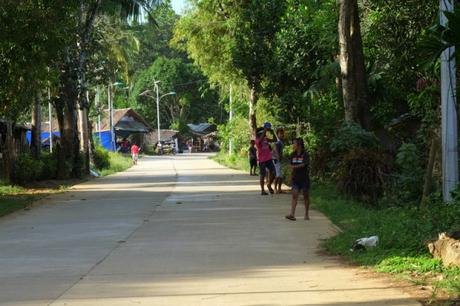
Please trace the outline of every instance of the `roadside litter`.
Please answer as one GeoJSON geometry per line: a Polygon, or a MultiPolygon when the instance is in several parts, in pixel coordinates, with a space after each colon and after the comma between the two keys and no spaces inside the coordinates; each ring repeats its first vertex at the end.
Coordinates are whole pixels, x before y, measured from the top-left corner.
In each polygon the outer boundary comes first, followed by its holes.
{"type": "Polygon", "coordinates": [[[378,244],[379,240],[379,237],[377,236],[372,236],[368,237],[360,238],[354,241],[350,250],[352,252],[356,250],[365,250],[365,249],[374,247],[378,244]]]}

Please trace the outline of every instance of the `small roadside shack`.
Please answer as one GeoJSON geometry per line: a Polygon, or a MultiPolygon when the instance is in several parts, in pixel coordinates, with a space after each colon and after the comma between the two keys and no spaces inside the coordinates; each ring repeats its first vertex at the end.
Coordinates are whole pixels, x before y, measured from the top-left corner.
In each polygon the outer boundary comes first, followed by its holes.
{"type": "MultiPolygon", "coordinates": [[[[27,140],[27,132],[30,131],[30,127],[26,125],[16,124],[12,126],[12,133],[14,146],[16,153],[27,151],[29,146],[27,140]]],[[[4,119],[0,119],[0,152],[2,151],[7,141],[8,125],[9,123],[11,126],[11,123],[4,119]]]]}
{"type": "Polygon", "coordinates": [[[191,139],[188,141],[193,141],[193,152],[200,152],[211,151],[211,149],[215,147],[215,132],[217,131],[217,127],[215,124],[203,123],[198,124],[188,124],[189,131],[191,135],[191,139]]]}
{"type": "Polygon", "coordinates": [[[100,128],[98,128],[98,124],[94,124],[95,130],[93,134],[99,141],[102,146],[108,150],[115,150],[112,147],[112,136],[116,145],[116,151],[123,139],[128,139],[130,143],[135,143],[142,147],[145,142],[145,135],[149,133],[153,130],[141,115],[140,115],[131,108],[127,108],[123,109],[114,110],[113,121],[113,135],[110,127],[110,123],[108,111],[106,111],[105,115],[100,124],[100,128]]]}

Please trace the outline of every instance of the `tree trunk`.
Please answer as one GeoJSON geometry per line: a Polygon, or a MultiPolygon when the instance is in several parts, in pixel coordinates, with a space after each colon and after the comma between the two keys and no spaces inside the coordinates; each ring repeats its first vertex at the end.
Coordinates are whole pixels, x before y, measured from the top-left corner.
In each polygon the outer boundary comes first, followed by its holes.
{"type": "MultiPolygon", "coordinates": [[[[88,47],[90,43],[96,17],[102,2],[102,0],[96,0],[91,6],[87,7],[81,1],[80,8],[80,24],[81,32],[79,44],[78,57],[78,104],[80,109],[81,135],[81,149],[85,158],[83,171],[85,175],[89,175],[90,171],[90,160],[88,122],[88,112],[89,104],[86,87],[86,67],[88,55],[87,53],[88,47]]],[[[79,152],[75,152],[79,155],[79,152]]]]}
{"type": "Polygon", "coordinates": [[[14,141],[13,128],[13,122],[9,120],[5,121],[6,128],[5,141],[3,150],[2,154],[3,164],[3,177],[5,181],[10,182],[12,177],[13,172],[13,168],[15,157],[14,141]]]}
{"type": "Polygon", "coordinates": [[[41,103],[39,94],[36,94],[34,101],[32,119],[31,139],[31,143],[32,155],[37,159],[39,159],[41,154],[41,132],[42,128],[41,127],[42,116],[41,109],[41,103]]]}
{"type": "Polygon", "coordinates": [[[56,111],[56,115],[58,120],[61,137],[60,138],[60,145],[58,167],[58,177],[62,179],[73,177],[79,177],[81,168],[79,164],[79,143],[77,121],[77,113],[76,109],[78,97],[77,81],[77,77],[74,69],[75,65],[70,59],[70,55],[69,55],[61,76],[61,85],[59,97],[56,101],[55,105],[56,111]]]}
{"type": "Polygon", "coordinates": [[[89,115],[88,118],[88,122],[89,140],[89,161],[94,164],[94,159],[95,145],[93,135],[93,125],[92,121],[89,120],[89,115]]]}
{"type": "Polygon", "coordinates": [[[359,12],[357,0],[339,0],[339,19],[338,26],[340,50],[339,60],[341,69],[342,89],[342,95],[345,113],[345,120],[359,123],[366,128],[370,128],[370,115],[368,102],[367,85],[361,35],[359,12]]]}
{"type": "Polygon", "coordinates": [[[249,105],[249,124],[251,132],[251,135],[254,139],[256,136],[257,127],[256,112],[256,107],[258,99],[258,98],[256,90],[256,85],[252,84],[250,88],[249,105]]]}
{"type": "Polygon", "coordinates": [[[424,179],[423,194],[422,203],[424,203],[426,198],[431,194],[433,182],[433,175],[434,167],[439,150],[440,146],[438,134],[435,132],[433,132],[432,135],[431,143],[430,147],[427,167],[425,173],[424,179]]]}
{"type": "Polygon", "coordinates": [[[85,174],[88,175],[90,170],[90,161],[89,140],[89,129],[88,120],[89,120],[87,108],[83,108],[79,109],[79,115],[81,136],[80,143],[80,149],[85,157],[85,161],[84,170],[85,174]]]}

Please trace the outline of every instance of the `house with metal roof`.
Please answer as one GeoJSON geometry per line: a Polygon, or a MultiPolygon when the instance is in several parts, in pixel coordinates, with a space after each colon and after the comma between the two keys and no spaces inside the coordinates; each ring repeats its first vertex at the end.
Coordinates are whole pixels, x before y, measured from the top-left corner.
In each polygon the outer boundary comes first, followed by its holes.
{"type": "Polygon", "coordinates": [[[94,124],[95,129],[94,134],[99,140],[101,145],[108,150],[115,150],[112,147],[112,136],[115,143],[117,143],[124,138],[130,138],[139,145],[142,146],[144,142],[144,136],[153,130],[143,117],[130,108],[114,110],[113,119],[113,128],[114,134],[113,136],[110,127],[110,120],[108,111],[105,112],[105,115],[100,124],[100,129],[98,124],[94,124]]]}

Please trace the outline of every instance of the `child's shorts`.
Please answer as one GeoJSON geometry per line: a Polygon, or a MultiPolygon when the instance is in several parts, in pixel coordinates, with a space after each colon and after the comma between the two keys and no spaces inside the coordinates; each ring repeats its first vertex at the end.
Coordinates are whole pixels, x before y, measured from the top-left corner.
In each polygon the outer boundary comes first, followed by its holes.
{"type": "Polygon", "coordinates": [[[138,154],[137,153],[133,153],[132,156],[133,161],[137,161],[138,159],[138,154]]]}
{"type": "Polygon", "coordinates": [[[271,174],[272,172],[272,176],[275,172],[275,168],[274,165],[273,160],[267,160],[269,161],[261,162],[259,163],[259,167],[260,173],[259,173],[261,178],[265,177],[267,173],[267,168],[271,174]]]}
{"type": "Polygon", "coordinates": [[[277,160],[273,160],[275,169],[275,177],[278,178],[282,177],[281,164],[281,162],[277,160]]]}
{"type": "Polygon", "coordinates": [[[304,192],[309,192],[310,187],[310,183],[308,179],[307,181],[301,182],[292,182],[292,189],[293,191],[304,192]]]}
{"type": "Polygon", "coordinates": [[[257,159],[250,159],[249,162],[251,167],[256,167],[257,165],[257,159]]]}

